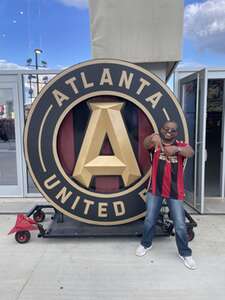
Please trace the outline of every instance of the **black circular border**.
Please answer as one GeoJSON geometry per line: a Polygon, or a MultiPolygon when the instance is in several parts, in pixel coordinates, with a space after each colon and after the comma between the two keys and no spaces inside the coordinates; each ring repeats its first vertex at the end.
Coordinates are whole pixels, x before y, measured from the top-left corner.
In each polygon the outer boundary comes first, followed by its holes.
{"type": "MultiPolygon", "coordinates": [[[[151,82],[150,89],[152,94],[156,91],[160,90],[163,94],[162,99],[154,110],[155,118],[149,103],[145,103],[145,98],[150,95],[143,93],[142,98],[135,94],[135,98],[137,102],[141,102],[150,113],[156,122],[159,129],[165,120],[159,112],[159,109],[166,108],[173,114],[172,119],[178,120],[179,126],[182,132],[180,138],[188,143],[188,134],[187,125],[181,107],[173,94],[165,84],[157,76],[136,65],[123,61],[122,60],[91,60],[71,67],[54,77],[43,89],[33,104],[26,123],[24,134],[24,142],[25,156],[29,171],[36,185],[45,198],[57,209],[66,215],[76,220],[87,223],[101,225],[115,225],[127,223],[143,217],[145,212],[145,208],[144,201],[137,195],[143,188],[145,182],[138,188],[126,195],[126,200],[124,195],[116,198],[117,201],[126,201],[127,204],[132,203],[126,207],[128,209],[125,220],[124,217],[111,219],[108,217],[96,220],[96,210],[87,218],[81,214],[82,208],[78,211],[80,215],[71,213],[66,205],[60,205],[53,200],[55,195],[51,191],[47,191],[43,186],[43,181],[47,178],[43,176],[37,176],[38,172],[37,167],[35,168],[34,162],[37,163],[37,151],[41,149],[45,156],[52,152],[48,150],[51,146],[52,135],[50,133],[56,123],[53,121],[58,119],[58,115],[54,109],[51,113],[51,124],[48,124],[48,131],[43,126],[42,131],[45,143],[40,143],[38,148],[34,137],[34,133],[38,120],[43,119],[43,113],[41,114],[40,106],[44,112],[51,111],[50,106],[55,104],[51,92],[53,88],[64,91],[65,88],[62,83],[62,79],[66,80],[71,77],[83,71],[90,75],[94,71],[96,76],[104,68],[110,68],[111,72],[113,68],[113,78],[119,78],[120,72],[124,70],[131,72],[135,75],[139,74],[138,79],[143,78],[151,82]],[[164,106],[161,105],[164,100],[164,106]]],[[[133,91],[119,88],[115,91],[115,86],[99,89],[100,96],[103,92],[114,95],[113,92],[120,93],[123,89],[129,97],[129,92],[133,97],[135,89],[137,91],[137,81],[135,86],[133,87],[133,91]]],[[[61,107],[61,112],[65,110],[72,101],[66,104],[61,107]]],[[[98,197],[90,197],[96,204],[100,202],[98,197]]],[[[87,95],[88,93],[83,89],[83,96],[87,95]]],[[[79,193],[76,194],[82,197],[87,196],[79,193]]],[[[52,162],[52,156],[47,163],[52,162]]],[[[73,101],[77,100],[73,94],[73,101]]],[[[112,208],[112,204],[109,199],[108,201],[112,208]]],[[[57,179],[59,173],[57,169],[57,179]]],[[[89,89],[89,94],[92,93],[89,89]]]]}

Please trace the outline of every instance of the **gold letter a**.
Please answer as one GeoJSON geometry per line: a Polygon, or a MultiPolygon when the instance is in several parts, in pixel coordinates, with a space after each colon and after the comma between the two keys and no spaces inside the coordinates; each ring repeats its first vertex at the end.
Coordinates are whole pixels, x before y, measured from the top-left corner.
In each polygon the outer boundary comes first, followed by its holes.
{"type": "Polygon", "coordinates": [[[74,178],[87,187],[89,187],[92,177],[92,176],[105,175],[121,175],[125,186],[129,185],[138,179],[141,175],[125,126],[120,111],[123,105],[123,103],[108,102],[110,103],[89,103],[92,110],[92,114],[87,129],[73,174],[74,178]],[[114,155],[99,155],[106,135],[108,136],[114,155]]]}

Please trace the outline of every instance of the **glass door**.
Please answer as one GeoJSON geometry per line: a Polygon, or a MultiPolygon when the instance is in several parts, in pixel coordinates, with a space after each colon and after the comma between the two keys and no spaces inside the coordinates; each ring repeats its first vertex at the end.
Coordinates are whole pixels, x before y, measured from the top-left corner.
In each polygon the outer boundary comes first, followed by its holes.
{"type": "Polygon", "coordinates": [[[224,79],[218,78],[220,79],[208,79],[207,111],[206,130],[206,139],[207,159],[205,173],[205,196],[208,198],[218,198],[223,197],[224,184],[223,175],[223,129],[224,125],[223,121],[224,91],[224,79]]]}
{"type": "Polygon", "coordinates": [[[6,197],[22,196],[23,194],[22,174],[21,149],[20,131],[19,112],[18,95],[16,82],[9,82],[5,81],[5,78],[1,78],[0,85],[0,197],[6,197]]]}
{"type": "Polygon", "coordinates": [[[225,199],[225,75],[224,73],[223,84],[223,106],[222,119],[222,123],[221,146],[221,174],[220,172],[221,177],[220,181],[221,195],[222,199],[225,199]]]}
{"type": "Polygon", "coordinates": [[[200,213],[204,213],[204,195],[205,173],[206,150],[205,149],[206,123],[207,94],[207,71],[204,69],[180,80],[180,94],[181,104],[185,114],[189,131],[189,142],[195,151],[194,157],[188,159],[185,171],[185,182],[186,202],[200,213]]]}

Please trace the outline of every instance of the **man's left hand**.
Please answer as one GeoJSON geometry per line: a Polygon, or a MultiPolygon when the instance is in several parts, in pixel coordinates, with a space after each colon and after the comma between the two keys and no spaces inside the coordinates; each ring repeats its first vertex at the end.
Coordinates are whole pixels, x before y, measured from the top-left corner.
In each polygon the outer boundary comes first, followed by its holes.
{"type": "Polygon", "coordinates": [[[176,146],[164,146],[164,152],[166,156],[170,156],[176,154],[178,151],[178,147],[176,146]]]}

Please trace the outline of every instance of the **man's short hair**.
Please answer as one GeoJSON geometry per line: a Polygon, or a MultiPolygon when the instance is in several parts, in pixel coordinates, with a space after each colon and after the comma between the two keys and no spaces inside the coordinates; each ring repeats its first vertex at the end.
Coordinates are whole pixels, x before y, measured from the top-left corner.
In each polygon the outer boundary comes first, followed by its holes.
{"type": "Polygon", "coordinates": [[[176,121],[170,120],[171,121],[167,121],[163,124],[162,128],[165,127],[166,124],[170,123],[174,123],[176,126],[176,130],[178,127],[178,125],[176,121]]]}

